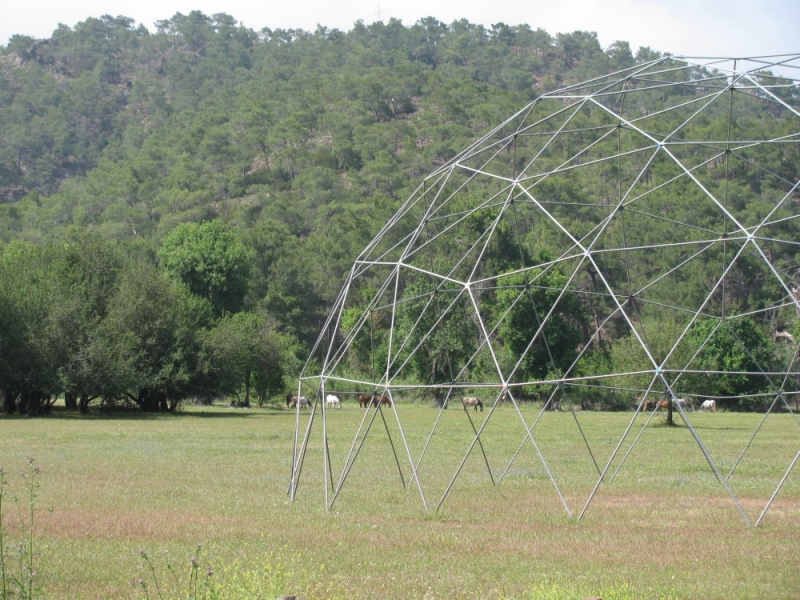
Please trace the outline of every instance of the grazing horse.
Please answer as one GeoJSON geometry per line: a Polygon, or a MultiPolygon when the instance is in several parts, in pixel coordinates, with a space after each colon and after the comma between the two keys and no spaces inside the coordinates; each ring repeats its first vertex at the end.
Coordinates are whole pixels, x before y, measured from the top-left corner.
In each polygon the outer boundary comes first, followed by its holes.
{"type": "Polygon", "coordinates": [[[662,409],[667,409],[669,406],[669,400],[662,400],[658,402],[658,407],[657,405],[658,410],[662,409]]]}
{"type": "Polygon", "coordinates": [[[654,400],[646,400],[644,404],[644,411],[651,412],[656,409],[658,403],[654,400]]]}
{"type": "Polygon", "coordinates": [[[287,398],[287,404],[288,408],[294,408],[299,406],[301,408],[306,407],[310,407],[310,402],[307,398],[303,396],[289,395],[287,398]]]}
{"type": "Polygon", "coordinates": [[[384,394],[379,396],[376,392],[370,395],[364,394],[358,396],[359,406],[362,407],[367,408],[371,406],[377,407],[380,405],[387,405],[391,406],[391,400],[384,394]]]}
{"type": "Polygon", "coordinates": [[[388,397],[384,394],[379,395],[373,394],[370,399],[370,404],[375,407],[383,405],[387,405],[391,406],[391,402],[388,397]]]}
{"type": "Polygon", "coordinates": [[[701,408],[702,410],[706,411],[711,410],[709,411],[715,412],[716,410],[716,404],[715,400],[711,399],[707,399],[702,403],[701,408]]]}
{"type": "Polygon", "coordinates": [[[689,411],[693,410],[691,403],[687,399],[681,398],[674,398],[673,401],[673,407],[680,408],[689,411]]]}
{"type": "Polygon", "coordinates": [[[462,404],[465,411],[466,411],[468,406],[474,407],[474,411],[477,412],[479,406],[481,411],[483,411],[483,404],[479,398],[475,397],[462,397],[462,404]]]}
{"type": "Polygon", "coordinates": [[[334,395],[326,395],[326,408],[341,408],[341,404],[339,398],[334,395]]]}

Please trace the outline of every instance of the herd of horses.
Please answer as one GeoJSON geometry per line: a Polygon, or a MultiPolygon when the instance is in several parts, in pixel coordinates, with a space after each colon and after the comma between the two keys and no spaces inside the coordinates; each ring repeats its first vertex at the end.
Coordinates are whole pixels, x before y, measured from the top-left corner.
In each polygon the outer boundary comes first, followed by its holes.
{"type": "MultiPolygon", "coordinates": [[[[388,395],[373,393],[371,394],[361,394],[357,396],[360,407],[364,408],[384,406],[392,406],[392,402],[388,395]]],[[[311,402],[307,397],[290,394],[286,396],[286,404],[287,408],[310,408],[311,402]]],[[[479,409],[483,412],[483,403],[478,397],[462,397],[462,404],[465,411],[470,406],[474,407],[475,412],[479,409]]],[[[341,401],[336,395],[328,394],[325,399],[325,404],[326,408],[341,408],[341,401]]]]}
{"type": "MultiPolygon", "coordinates": [[[[384,406],[392,406],[392,400],[385,394],[371,393],[373,394],[361,394],[357,396],[359,407],[364,408],[384,406]]],[[[289,394],[286,398],[286,408],[310,408],[311,403],[307,397],[289,394]]],[[[658,400],[651,399],[644,402],[643,411],[650,412],[668,408],[670,399],[658,400]]],[[[465,412],[471,406],[476,413],[480,408],[481,413],[484,408],[482,401],[476,396],[464,396],[461,400],[465,412]]],[[[678,408],[690,411],[694,410],[692,403],[685,398],[672,398],[673,408],[678,408]]],[[[336,395],[328,394],[325,399],[326,408],[341,409],[341,401],[336,395]]],[[[700,410],[716,412],[716,402],[712,399],[708,399],[702,402],[700,410]]]]}
{"type": "MultiPolygon", "coordinates": [[[[666,399],[661,400],[646,400],[643,406],[643,411],[650,412],[668,408],[670,400],[666,399]]],[[[673,408],[679,408],[688,411],[693,411],[694,407],[692,403],[686,399],[682,398],[674,398],[672,401],[673,408]]],[[[707,399],[701,403],[700,410],[716,412],[716,401],[712,399],[707,399]]]]}
{"type": "MultiPolygon", "coordinates": [[[[384,394],[379,395],[376,393],[370,394],[366,394],[358,395],[359,407],[382,406],[392,406],[391,398],[384,394]]],[[[311,402],[307,397],[290,394],[286,396],[286,404],[287,408],[310,408],[311,402]]],[[[325,398],[325,404],[326,408],[332,408],[341,409],[341,401],[336,395],[328,394],[325,398]]]]}

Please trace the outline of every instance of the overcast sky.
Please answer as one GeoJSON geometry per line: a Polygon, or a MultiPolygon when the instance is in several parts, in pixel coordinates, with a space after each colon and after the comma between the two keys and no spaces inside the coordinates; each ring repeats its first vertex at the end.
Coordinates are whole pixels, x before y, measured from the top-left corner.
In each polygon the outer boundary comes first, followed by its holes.
{"type": "Polygon", "coordinates": [[[179,12],[186,14],[195,9],[210,15],[224,11],[249,28],[291,28],[314,30],[318,24],[347,32],[358,19],[368,23],[397,17],[408,27],[422,17],[432,16],[446,23],[462,18],[489,26],[494,23],[522,24],[544,29],[552,35],[580,30],[596,32],[603,49],[618,40],[628,41],[634,52],[641,46],[677,55],[742,57],[800,52],[800,0],[428,0],[282,0],[278,2],[260,2],[248,0],[0,0],[0,44],[5,45],[13,34],[23,34],[38,38],[48,38],[60,22],[70,27],[87,18],[106,14],[127,16],[152,30],[154,21],[168,18],[179,12]]]}

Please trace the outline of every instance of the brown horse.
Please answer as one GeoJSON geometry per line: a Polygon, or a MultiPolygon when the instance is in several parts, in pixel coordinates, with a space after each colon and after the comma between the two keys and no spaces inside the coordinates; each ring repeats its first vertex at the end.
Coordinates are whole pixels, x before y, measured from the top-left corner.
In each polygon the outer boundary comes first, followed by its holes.
{"type": "Polygon", "coordinates": [[[649,412],[651,412],[656,409],[657,404],[656,400],[646,400],[644,404],[644,406],[643,410],[649,412]]]}
{"type": "Polygon", "coordinates": [[[377,407],[383,405],[387,405],[391,406],[391,402],[388,397],[384,394],[381,395],[373,394],[371,398],[371,406],[377,407]]]}
{"type": "Polygon", "coordinates": [[[359,406],[367,408],[371,406],[376,407],[380,405],[387,406],[392,406],[392,403],[389,397],[385,394],[378,395],[376,392],[370,395],[358,395],[359,406]]]}
{"type": "Polygon", "coordinates": [[[462,404],[466,412],[468,406],[473,406],[476,413],[479,407],[481,412],[483,411],[483,404],[479,398],[475,397],[462,397],[462,404]]]}

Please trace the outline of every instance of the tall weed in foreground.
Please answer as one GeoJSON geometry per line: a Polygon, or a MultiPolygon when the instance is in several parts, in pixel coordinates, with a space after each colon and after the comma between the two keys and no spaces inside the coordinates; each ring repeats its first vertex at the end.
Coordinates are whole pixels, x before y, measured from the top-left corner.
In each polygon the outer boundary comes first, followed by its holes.
{"type": "Polygon", "coordinates": [[[198,553],[189,560],[188,576],[179,574],[168,561],[163,567],[157,566],[147,552],[141,550],[140,555],[144,563],[145,574],[133,582],[142,598],[164,600],[250,600],[254,598],[273,598],[289,595],[310,599],[321,598],[333,600],[350,596],[327,576],[325,565],[320,565],[318,569],[307,568],[302,557],[280,558],[271,553],[258,560],[234,561],[218,568],[200,564],[199,555],[200,544],[198,544],[198,553]]]}
{"type": "Polygon", "coordinates": [[[168,561],[160,578],[150,557],[144,549],[138,552],[146,567],[148,578],[141,577],[137,579],[135,583],[140,589],[145,598],[151,598],[150,589],[150,583],[154,592],[154,598],[161,600],[176,598],[187,598],[191,600],[210,600],[218,598],[212,579],[213,571],[210,567],[206,567],[205,576],[201,578],[200,556],[202,545],[198,543],[196,554],[189,559],[189,569],[188,578],[183,579],[168,561]]]}
{"type": "Polygon", "coordinates": [[[38,482],[37,478],[41,468],[35,464],[35,459],[31,456],[27,462],[27,467],[19,473],[23,481],[23,498],[18,497],[9,491],[9,484],[4,469],[0,465],[0,600],[14,599],[31,600],[39,590],[35,562],[40,553],[35,545],[35,517],[38,482]],[[8,500],[13,501],[17,508],[18,521],[17,526],[18,533],[15,537],[6,525],[8,500]]]}

